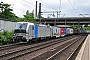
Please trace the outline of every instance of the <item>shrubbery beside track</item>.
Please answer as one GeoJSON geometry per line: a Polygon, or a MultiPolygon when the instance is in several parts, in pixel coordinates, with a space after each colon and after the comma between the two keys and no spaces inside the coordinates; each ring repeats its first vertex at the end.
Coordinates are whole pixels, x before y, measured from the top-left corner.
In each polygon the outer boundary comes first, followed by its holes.
{"type": "Polygon", "coordinates": [[[13,30],[12,32],[4,31],[5,32],[0,32],[0,45],[3,45],[10,44],[14,42],[12,39],[12,38],[14,34],[13,30]]]}

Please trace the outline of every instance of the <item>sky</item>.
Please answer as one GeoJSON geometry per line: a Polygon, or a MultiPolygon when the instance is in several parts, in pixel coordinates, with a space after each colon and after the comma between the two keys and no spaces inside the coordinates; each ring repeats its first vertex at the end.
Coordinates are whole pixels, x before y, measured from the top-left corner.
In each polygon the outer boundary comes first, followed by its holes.
{"type": "Polygon", "coordinates": [[[59,18],[68,17],[83,17],[79,14],[83,14],[81,15],[89,17],[90,15],[89,16],[90,12],[90,0],[5,0],[0,0],[0,2],[11,4],[11,8],[13,9],[13,13],[17,14],[15,15],[19,17],[23,17],[24,14],[25,16],[25,14],[28,9],[30,13],[31,12],[34,10],[34,15],[35,13],[35,5],[36,1],[38,2],[38,7],[37,8],[39,11],[39,3],[41,3],[41,12],[50,12],[48,13],[42,13],[43,18],[44,17],[48,17],[48,16],[52,18],[58,17],[57,16],[57,11],[61,11],[58,15],[59,18]],[[54,13],[55,16],[53,16],[54,13]]]}

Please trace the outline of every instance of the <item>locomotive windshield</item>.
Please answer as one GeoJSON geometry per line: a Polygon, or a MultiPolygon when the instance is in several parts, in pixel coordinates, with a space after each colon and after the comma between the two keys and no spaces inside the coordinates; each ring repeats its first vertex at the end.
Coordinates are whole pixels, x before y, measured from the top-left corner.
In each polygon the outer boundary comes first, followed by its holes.
{"type": "Polygon", "coordinates": [[[15,28],[15,32],[20,33],[25,33],[26,32],[27,24],[28,23],[17,23],[15,28]]]}
{"type": "Polygon", "coordinates": [[[16,29],[21,29],[26,30],[27,26],[27,23],[22,23],[24,24],[18,23],[17,22],[15,30],[16,29]]]}

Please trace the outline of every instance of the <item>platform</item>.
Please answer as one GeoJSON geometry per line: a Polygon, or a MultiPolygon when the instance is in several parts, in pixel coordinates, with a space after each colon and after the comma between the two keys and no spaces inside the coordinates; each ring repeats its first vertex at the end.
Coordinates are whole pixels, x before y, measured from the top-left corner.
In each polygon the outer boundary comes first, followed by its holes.
{"type": "Polygon", "coordinates": [[[90,60],[90,34],[89,34],[86,39],[81,48],[75,60],[90,60]]]}

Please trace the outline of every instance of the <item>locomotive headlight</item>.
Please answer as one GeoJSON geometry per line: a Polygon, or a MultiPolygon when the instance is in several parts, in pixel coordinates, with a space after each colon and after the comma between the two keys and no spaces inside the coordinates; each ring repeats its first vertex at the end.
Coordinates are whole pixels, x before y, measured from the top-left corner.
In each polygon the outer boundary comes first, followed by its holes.
{"type": "Polygon", "coordinates": [[[15,34],[14,33],[14,35],[15,35],[15,34]]]}
{"type": "Polygon", "coordinates": [[[26,32],[26,37],[28,35],[26,32]]]}

